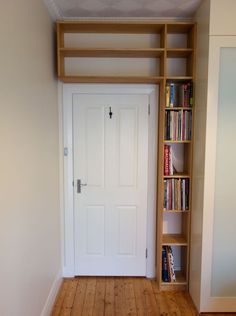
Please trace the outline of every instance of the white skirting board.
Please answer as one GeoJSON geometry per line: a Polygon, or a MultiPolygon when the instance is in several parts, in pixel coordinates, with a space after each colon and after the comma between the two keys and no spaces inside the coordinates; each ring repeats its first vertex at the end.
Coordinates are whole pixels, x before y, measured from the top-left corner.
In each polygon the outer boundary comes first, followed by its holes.
{"type": "Polygon", "coordinates": [[[62,273],[61,268],[58,272],[56,277],[53,283],[46,301],[43,309],[40,316],[50,316],[53,306],[55,302],[56,297],[62,283],[62,273]]]}

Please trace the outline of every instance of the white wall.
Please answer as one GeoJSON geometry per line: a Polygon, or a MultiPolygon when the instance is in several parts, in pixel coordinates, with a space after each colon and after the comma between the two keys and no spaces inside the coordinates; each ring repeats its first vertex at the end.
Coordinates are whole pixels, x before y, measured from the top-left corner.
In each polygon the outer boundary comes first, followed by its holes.
{"type": "Polygon", "coordinates": [[[0,31],[1,47],[0,70],[0,172],[0,305],[0,316],[40,316],[53,283],[58,275],[60,267],[59,203],[58,174],[58,121],[57,98],[57,83],[54,77],[54,68],[52,44],[52,24],[42,1],[38,0],[25,0],[17,1],[10,0],[1,2],[0,11],[0,31]]]}
{"type": "Polygon", "coordinates": [[[226,36],[232,35],[236,35],[236,21],[235,17],[236,7],[236,1],[234,0],[211,0],[210,17],[210,35],[228,35],[226,36]]]}
{"type": "Polygon", "coordinates": [[[196,61],[197,65],[196,70],[195,97],[195,112],[194,133],[193,178],[192,198],[191,239],[190,264],[190,273],[189,290],[192,298],[199,311],[200,307],[201,281],[201,263],[202,241],[202,227],[203,209],[204,187],[204,176],[205,154],[206,113],[207,103],[208,73],[209,36],[210,0],[204,0],[196,12],[195,19],[197,23],[197,40],[196,61]]]}

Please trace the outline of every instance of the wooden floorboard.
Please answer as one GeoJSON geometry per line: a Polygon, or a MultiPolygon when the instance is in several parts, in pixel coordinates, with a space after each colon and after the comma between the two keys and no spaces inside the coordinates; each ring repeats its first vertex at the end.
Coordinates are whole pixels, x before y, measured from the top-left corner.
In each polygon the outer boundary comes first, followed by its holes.
{"type": "MultiPolygon", "coordinates": [[[[198,314],[188,293],[182,292],[159,292],[155,281],[144,278],[108,277],[80,277],[76,278],[64,279],[52,311],[51,316],[197,316],[198,314]]],[[[236,314],[224,314],[202,314],[205,316],[228,316],[236,314]]]]}

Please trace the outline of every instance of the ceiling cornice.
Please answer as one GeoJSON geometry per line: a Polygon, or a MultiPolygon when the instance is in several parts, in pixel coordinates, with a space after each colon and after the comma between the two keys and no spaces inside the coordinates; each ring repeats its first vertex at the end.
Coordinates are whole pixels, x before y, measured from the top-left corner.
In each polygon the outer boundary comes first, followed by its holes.
{"type": "Polygon", "coordinates": [[[48,10],[51,17],[54,21],[63,19],[63,16],[61,12],[60,11],[59,7],[57,5],[54,0],[43,0],[48,10]]]}
{"type": "MultiPolygon", "coordinates": [[[[130,16],[122,13],[126,13],[124,5],[121,0],[118,1],[122,3],[122,10],[118,9],[116,13],[120,10],[121,16],[107,16],[107,10],[101,12],[100,16],[96,16],[96,14],[90,17],[91,9],[93,3],[97,4],[99,3],[103,4],[109,1],[115,1],[113,0],[89,0],[90,5],[89,9],[84,9],[82,4],[88,0],[80,0],[83,2],[67,2],[68,0],[43,0],[46,6],[53,21],[60,20],[98,20],[96,21],[105,20],[109,21],[112,20],[158,20],[162,21],[165,20],[188,21],[192,19],[189,15],[185,15],[186,11],[179,10],[181,3],[185,4],[189,0],[174,0],[178,2],[172,3],[171,0],[167,0],[171,2],[164,2],[164,7],[162,6],[156,17],[154,16],[145,16],[141,17],[132,15],[132,10],[130,16]],[[162,9],[168,4],[172,6],[170,10],[163,10],[163,13],[170,13],[174,15],[175,5],[179,16],[169,16],[165,17],[160,14],[162,9]],[[81,5],[81,16],[76,17],[76,13],[80,12],[79,10],[81,5]],[[68,14],[66,5],[69,6],[71,12],[68,14]],[[184,17],[181,16],[183,12],[184,17]],[[70,8],[69,4],[72,6],[70,8]],[[101,16],[104,14],[106,16],[101,16]],[[178,3],[180,4],[177,6],[178,3]]],[[[190,4],[195,2],[199,4],[201,0],[191,0],[190,4]]],[[[108,12],[114,7],[111,6],[107,6],[108,12]]],[[[149,12],[150,8],[145,11],[149,12]]],[[[155,0],[158,1],[165,1],[163,0],[155,0]]],[[[139,1],[137,0],[131,0],[134,1],[139,1]]],[[[138,0],[141,1],[146,1],[144,0],[138,0]]],[[[111,12],[112,15],[112,9],[111,12]]]]}

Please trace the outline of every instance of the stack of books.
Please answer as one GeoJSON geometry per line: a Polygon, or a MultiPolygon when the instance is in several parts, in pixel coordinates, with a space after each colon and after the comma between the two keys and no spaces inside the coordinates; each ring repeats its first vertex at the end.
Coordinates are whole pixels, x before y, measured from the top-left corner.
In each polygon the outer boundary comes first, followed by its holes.
{"type": "Polygon", "coordinates": [[[163,246],[162,249],[162,281],[165,282],[176,282],[176,279],[174,265],[174,260],[172,248],[169,246],[163,246]]]}
{"type": "Polygon", "coordinates": [[[172,210],[185,211],[189,210],[189,179],[164,179],[164,210],[167,211],[172,210]]]}
{"type": "Polygon", "coordinates": [[[189,83],[168,83],[166,86],[166,107],[185,107],[187,108],[192,107],[193,103],[193,87],[192,82],[187,82],[189,83]]]}
{"type": "Polygon", "coordinates": [[[165,111],[165,140],[176,141],[182,141],[191,140],[191,133],[192,119],[192,115],[191,111],[183,110],[174,110],[172,111],[165,111]]]}

